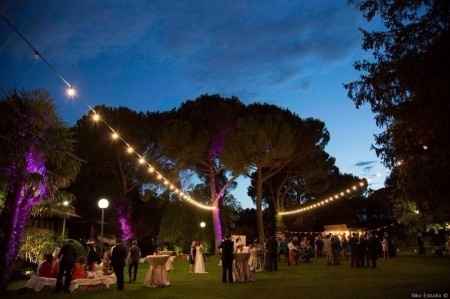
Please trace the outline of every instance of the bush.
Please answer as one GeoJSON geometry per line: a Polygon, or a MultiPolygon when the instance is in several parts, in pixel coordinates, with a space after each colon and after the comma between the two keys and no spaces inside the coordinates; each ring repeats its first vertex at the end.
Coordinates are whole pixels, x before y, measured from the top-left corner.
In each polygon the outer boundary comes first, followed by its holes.
{"type": "Polygon", "coordinates": [[[48,253],[52,253],[57,246],[57,238],[53,232],[49,230],[45,229],[37,228],[30,228],[25,231],[23,242],[19,252],[20,257],[27,261],[36,264],[43,259],[44,254],[48,253]]]}

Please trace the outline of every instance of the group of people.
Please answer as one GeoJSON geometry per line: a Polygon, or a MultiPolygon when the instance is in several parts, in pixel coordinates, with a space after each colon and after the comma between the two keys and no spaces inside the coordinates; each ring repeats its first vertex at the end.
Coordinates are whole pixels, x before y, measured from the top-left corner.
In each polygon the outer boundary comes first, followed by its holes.
{"type": "Polygon", "coordinates": [[[376,261],[380,256],[386,259],[392,256],[392,252],[393,244],[386,233],[382,239],[370,232],[359,234],[354,232],[350,235],[342,234],[305,234],[299,237],[294,235],[291,239],[281,238],[278,240],[279,248],[279,258],[285,255],[288,265],[298,265],[299,262],[308,262],[314,257],[318,258],[325,257],[328,265],[339,265],[342,259],[350,260],[350,267],[376,267],[376,261]]]}
{"type": "Polygon", "coordinates": [[[301,240],[297,237],[293,237],[285,246],[286,242],[280,242],[280,251],[282,251],[282,254],[287,255],[287,259],[288,265],[298,265],[299,261],[304,262],[309,262],[312,257],[314,256],[314,252],[313,247],[311,240],[305,237],[301,238],[301,240]]]}
{"type": "Polygon", "coordinates": [[[97,249],[94,243],[88,242],[88,251],[86,256],[77,256],[77,252],[74,246],[70,243],[65,243],[60,249],[56,249],[52,254],[45,254],[43,261],[38,265],[37,274],[39,277],[50,278],[56,278],[56,285],[55,292],[62,291],[69,292],[71,281],[78,279],[86,279],[95,278],[101,275],[110,275],[114,272],[117,279],[117,286],[119,290],[123,289],[124,279],[123,271],[127,262],[129,266],[129,277],[130,283],[136,280],[139,261],[141,253],[136,241],[133,241],[127,249],[120,241],[112,248],[104,250],[103,256],[97,253],[97,249]]]}

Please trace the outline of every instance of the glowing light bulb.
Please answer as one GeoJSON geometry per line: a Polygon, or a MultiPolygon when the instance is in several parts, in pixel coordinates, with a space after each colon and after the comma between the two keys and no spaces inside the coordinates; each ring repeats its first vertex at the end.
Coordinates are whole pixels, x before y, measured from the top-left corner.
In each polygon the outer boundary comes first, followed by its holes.
{"type": "Polygon", "coordinates": [[[158,174],[156,178],[159,180],[163,179],[162,178],[162,175],[160,174],[158,174]]]}
{"type": "Polygon", "coordinates": [[[344,196],[345,194],[346,193],[342,192],[341,191],[340,196],[344,196]]]}
{"type": "Polygon", "coordinates": [[[357,186],[356,185],[352,187],[353,190],[357,190],[357,186]]]}
{"type": "Polygon", "coordinates": [[[119,139],[119,134],[117,132],[113,132],[111,135],[111,137],[114,141],[115,140],[119,139]]]}
{"type": "Polygon", "coordinates": [[[428,150],[428,146],[427,145],[423,145],[422,147],[424,151],[425,149],[425,151],[428,150]]]}
{"type": "Polygon", "coordinates": [[[165,179],[163,183],[165,186],[169,185],[169,182],[166,180],[165,179]]]}
{"type": "Polygon", "coordinates": [[[134,152],[134,151],[133,147],[128,146],[126,150],[127,153],[130,154],[134,152]]]}
{"type": "Polygon", "coordinates": [[[142,165],[143,164],[146,162],[144,158],[140,157],[142,158],[139,158],[138,163],[142,165]]]}
{"type": "Polygon", "coordinates": [[[363,187],[365,185],[364,182],[360,182],[359,185],[359,186],[363,187]]]}
{"type": "Polygon", "coordinates": [[[151,173],[155,172],[154,171],[154,168],[151,166],[148,167],[148,172],[151,173]]]}
{"type": "Polygon", "coordinates": [[[351,190],[350,189],[346,189],[347,194],[348,193],[351,193],[351,190]]]}
{"type": "Polygon", "coordinates": [[[66,95],[70,98],[74,98],[77,94],[77,92],[75,88],[71,86],[69,86],[66,90],[66,95]]]}
{"type": "Polygon", "coordinates": [[[92,115],[92,119],[94,122],[98,122],[101,118],[99,114],[95,113],[92,115]]]}
{"type": "Polygon", "coordinates": [[[337,194],[333,196],[335,197],[333,198],[338,199],[339,197],[339,195],[337,194]]]}

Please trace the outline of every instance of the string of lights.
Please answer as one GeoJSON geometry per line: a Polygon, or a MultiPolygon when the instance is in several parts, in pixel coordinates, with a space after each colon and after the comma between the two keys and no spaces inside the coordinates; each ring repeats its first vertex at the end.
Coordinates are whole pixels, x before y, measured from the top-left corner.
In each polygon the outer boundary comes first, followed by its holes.
{"type": "Polygon", "coordinates": [[[157,170],[155,166],[151,164],[146,160],[144,155],[140,154],[130,143],[125,140],[123,136],[106,121],[99,113],[89,106],[91,113],[90,117],[93,122],[98,123],[102,123],[108,128],[110,132],[111,140],[115,142],[120,142],[124,145],[125,149],[125,153],[129,155],[134,155],[137,159],[137,163],[141,166],[146,168],[148,174],[152,175],[155,179],[163,184],[168,190],[176,195],[181,199],[199,208],[206,210],[212,210],[216,207],[203,204],[196,200],[191,197],[178,188],[168,179],[159,171],[157,170]]]}
{"type": "Polygon", "coordinates": [[[330,196],[327,198],[314,203],[314,204],[307,205],[298,209],[291,210],[287,211],[282,211],[278,212],[279,217],[280,216],[285,216],[304,213],[324,206],[332,203],[336,200],[344,198],[349,195],[356,191],[361,190],[367,186],[367,182],[364,180],[342,191],[330,196]]]}
{"type": "MultiPolygon", "coordinates": [[[[178,188],[171,182],[160,172],[152,165],[146,161],[144,156],[135,151],[133,147],[121,136],[120,137],[119,132],[109,125],[107,121],[100,116],[92,107],[88,106],[88,107],[92,113],[91,119],[95,122],[101,122],[106,125],[111,132],[111,137],[113,141],[121,141],[126,147],[126,153],[137,156],[139,165],[146,166],[149,174],[153,174],[157,180],[161,182],[165,186],[173,193],[177,195],[181,199],[199,208],[207,210],[212,210],[216,207],[203,204],[199,201],[195,200],[178,188]]],[[[73,85],[42,55],[28,38],[18,30],[18,29],[4,14],[0,14],[0,16],[11,29],[14,32],[19,36],[32,51],[35,56],[43,61],[50,69],[66,86],[66,95],[71,98],[73,98],[77,95],[77,91],[73,85]]]]}
{"type": "MultiPolygon", "coordinates": [[[[102,122],[110,130],[111,138],[114,141],[122,142],[125,146],[125,150],[127,154],[136,156],[138,160],[138,164],[147,168],[148,173],[152,175],[172,192],[178,196],[181,199],[197,207],[206,210],[214,210],[216,207],[204,204],[194,199],[178,188],[159,171],[145,159],[145,156],[137,152],[134,147],[130,144],[120,135],[118,131],[111,126],[100,114],[95,111],[92,107],[88,106],[91,112],[91,118],[93,122],[102,122]]],[[[0,14],[0,16],[11,29],[14,32],[21,38],[32,51],[34,55],[42,60],[50,69],[66,86],[66,94],[69,98],[73,98],[77,96],[77,89],[60,73],[56,69],[37,49],[26,36],[22,34],[18,29],[4,14],[0,14]]],[[[366,181],[362,181],[346,190],[328,198],[311,205],[306,206],[299,209],[288,211],[282,211],[277,214],[281,216],[303,213],[328,204],[351,193],[367,185],[366,181]]]]}

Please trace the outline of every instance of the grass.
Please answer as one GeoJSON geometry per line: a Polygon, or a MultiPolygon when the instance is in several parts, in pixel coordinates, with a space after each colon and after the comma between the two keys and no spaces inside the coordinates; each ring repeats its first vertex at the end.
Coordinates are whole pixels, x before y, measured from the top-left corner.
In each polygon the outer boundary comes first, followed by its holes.
{"type": "MultiPolygon", "coordinates": [[[[29,292],[23,293],[13,290],[6,296],[10,298],[27,299],[39,299],[47,298],[51,299],[68,298],[75,296],[80,299],[88,298],[99,299],[140,298],[163,299],[182,299],[189,298],[202,299],[211,298],[256,299],[333,298],[411,298],[411,293],[436,292],[448,292],[450,284],[450,258],[404,256],[386,261],[379,260],[379,267],[375,269],[351,269],[347,263],[336,266],[327,266],[323,258],[308,264],[303,264],[293,267],[287,267],[285,263],[281,263],[279,271],[272,273],[258,273],[256,283],[225,285],[220,282],[221,269],[217,265],[217,259],[209,259],[207,269],[210,273],[202,275],[192,275],[187,272],[187,265],[185,261],[176,261],[175,270],[168,275],[173,286],[155,289],[144,287],[142,281],[148,264],[141,264],[137,283],[125,285],[126,291],[120,292],[114,288],[103,290],[79,292],[75,295],[56,294],[46,291],[39,293],[29,292]]],[[[23,282],[11,285],[13,289],[20,288],[23,282]]]]}

